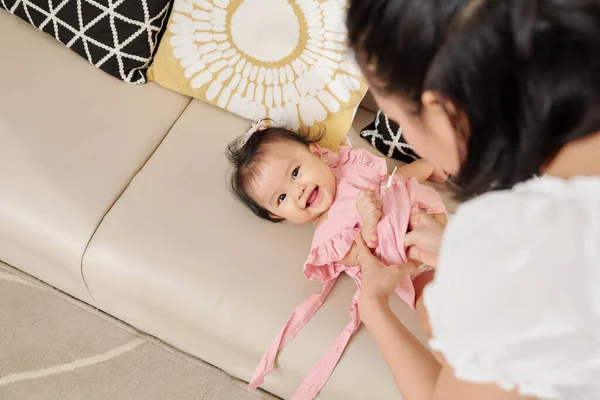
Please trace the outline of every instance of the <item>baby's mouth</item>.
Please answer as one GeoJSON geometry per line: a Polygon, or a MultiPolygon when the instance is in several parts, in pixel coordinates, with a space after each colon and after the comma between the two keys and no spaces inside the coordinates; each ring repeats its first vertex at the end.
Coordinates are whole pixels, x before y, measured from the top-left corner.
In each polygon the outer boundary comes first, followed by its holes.
{"type": "Polygon", "coordinates": [[[311,207],[316,201],[318,198],[319,192],[319,188],[318,186],[314,188],[307,198],[306,207],[307,208],[311,207]]]}

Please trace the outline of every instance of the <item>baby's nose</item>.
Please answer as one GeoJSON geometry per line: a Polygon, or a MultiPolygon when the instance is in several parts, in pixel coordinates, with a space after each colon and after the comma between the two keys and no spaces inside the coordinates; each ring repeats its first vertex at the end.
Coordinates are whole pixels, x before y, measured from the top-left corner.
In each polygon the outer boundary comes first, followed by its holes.
{"type": "Polygon", "coordinates": [[[306,186],[304,185],[298,185],[298,191],[297,198],[300,199],[302,198],[306,189],[306,186]]]}

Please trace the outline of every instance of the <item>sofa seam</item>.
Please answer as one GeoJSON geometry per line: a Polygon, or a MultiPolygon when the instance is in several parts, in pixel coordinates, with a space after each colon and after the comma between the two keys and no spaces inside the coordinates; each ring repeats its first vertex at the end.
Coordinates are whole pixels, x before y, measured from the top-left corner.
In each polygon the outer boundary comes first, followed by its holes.
{"type": "Polygon", "coordinates": [[[90,246],[99,229],[102,225],[105,219],[110,213],[129,188],[133,182],[150,161],[166,139],[175,126],[180,120],[182,116],[190,106],[193,101],[193,98],[189,98],[189,102],[183,109],[166,131],[165,135],[163,136],[155,147],[150,153],[146,160],[143,161],[137,170],[132,175],[128,182],[124,185],[123,189],[119,192],[113,201],[103,214],[89,238],[84,248],[80,261],[80,274],[85,288],[87,292],[94,301],[96,301],[90,289],[84,273],[84,261],[90,246]]]}

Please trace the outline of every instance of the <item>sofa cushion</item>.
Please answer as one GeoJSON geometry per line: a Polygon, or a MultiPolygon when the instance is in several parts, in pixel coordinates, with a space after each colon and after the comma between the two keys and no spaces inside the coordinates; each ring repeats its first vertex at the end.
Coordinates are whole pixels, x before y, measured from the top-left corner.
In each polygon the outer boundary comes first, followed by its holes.
{"type": "Polygon", "coordinates": [[[135,86],[125,84],[89,67],[87,63],[48,36],[41,34],[13,15],[0,10],[0,119],[0,259],[77,297],[92,302],[81,279],[81,258],[91,236],[106,213],[131,179],[153,152],[173,123],[189,103],[189,99],[163,89],[154,84],[135,86]]]}
{"type": "Polygon", "coordinates": [[[292,0],[208,0],[202,1],[176,0],[168,28],[161,42],[149,75],[151,79],[166,87],[197,98],[244,117],[252,119],[270,118],[295,130],[301,125],[311,128],[316,122],[323,126],[327,136],[322,144],[334,148],[339,145],[351,125],[355,110],[365,93],[367,88],[351,53],[346,45],[345,0],[328,0],[320,2],[300,2],[292,0]]]}
{"type": "Polygon", "coordinates": [[[380,152],[391,158],[399,160],[406,163],[410,163],[420,158],[415,152],[413,149],[404,139],[402,135],[402,128],[379,109],[374,120],[360,132],[360,136],[366,140],[380,152]]]}
{"type": "MultiPolygon", "coordinates": [[[[91,64],[124,81],[132,83],[146,83],[146,72],[156,48],[165,22],[168,16],[170,0],[120,0],[114,1],[100,0],[0,0],[0,8],[6,9],[42,31],[47,33],[87,60],[91,64]]],[[[47,63],[52,60],[42,60],[47,63]]]]}
{"type": "MultiPolygon", "coordinates": [[[[259,219],[233,198],[226,188],[228,166],[224,153],[227,143],[246,128],[245,120],[201,102],[193,101],[154,155],[117,202],[96,233],[83,262],[84,274],[98,307],[163,340],[210,363],[243,380],[249,380],[263,353],[299,303],[308,296],[320,290],[320,284],[304,281],[302,267],[310,248],[312,227],[270,223],[259,219]]],[[[350,320],[349,309],[356,288],[352,280],[344,276],[312,321],[279,355],[276,370],[267,377],[264,388],[287,399],[350,320]]],[[[390,375],[370,335],[362,329],[351,342],[330,380],[322,392],[322,398],[330,400],[399,399],[390,375]]],[[[412,332],[418,330],[414,313],[397,297],[393,303],[395,310],[412,332]]],[[[358,132],[374,115],[360,109],[351,135],[358,146],[369,146],[358,137],[358,132]]]]}

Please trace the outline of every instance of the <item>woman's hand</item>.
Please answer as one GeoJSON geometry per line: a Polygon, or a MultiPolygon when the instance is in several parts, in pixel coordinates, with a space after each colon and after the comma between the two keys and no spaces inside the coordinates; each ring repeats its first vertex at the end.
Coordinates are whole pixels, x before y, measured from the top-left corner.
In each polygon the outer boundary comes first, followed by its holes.
{"type": "Polygon", "coordinates": [[[410,263],[399,265],[386,266],[377,259],[365,243],[361,235],[357,236],[356,243],[358,254],[358,261],[361,267],[361,278],[362,276],[361,291],[359,301],[359,309],[363,319],[368,318],[368,314],[375,308],[384,306],[389,303],[389,299],[404,276],[418,274],[419,271],[416,265],[410,263]]]}
{"type": "Polygon", "coordinates": [[[411,215],[409,226],[410,232],[406,234],[404,243],[407,250],[407,257],[412,260],[415,260],[433,267],[437,266],[439,252],[445,225],[440,222],[430,215],[426,213],[419,213],[411,215]]]}

